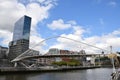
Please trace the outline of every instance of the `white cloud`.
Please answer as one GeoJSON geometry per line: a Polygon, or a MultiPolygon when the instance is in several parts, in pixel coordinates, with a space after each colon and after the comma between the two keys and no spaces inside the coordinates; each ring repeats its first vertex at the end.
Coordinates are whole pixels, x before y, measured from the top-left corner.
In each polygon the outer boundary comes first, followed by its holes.
{"type": "Polygon", "coordinates": [[[54,6],[55,0],[34,0],[34,3],[33,0],[27,0],[26,2],[23,0],[0,0],[0,38],[4,40],[2,42],[0,41],[3,44],[1,45],[6,45],[7,47],[8,43],[13,39],[11,39],[14,26],[14,24],[18,19],[24,15],[28,15],[28,16],[32,17],[31,36],[30,38],[31,44],[30,46],[37,43],[36,41],[38,40],[39,41],[43,39],[39,36],[37,35],[40,33],[37,33],[36,28],[37,23],[43,20],[43,19],[47,19],[49,15],[49,10],[54,6]],[[26,5],[24,4],[23,3],[23,2],[27,4],[26,5]],[[41,2],[44,1],[44,3],[41,2]],[[18,2],[19,1],[21,2],[18,2]]]}
{"type": "Polygon", "coordinates": [[[114,31],[111,33],[107,35],[104,35],[102,38],[105,43],[111,45],[115,48],[119,48],[120,46],[119,42],[120,44],[120,30],[115,30],[117,31],[114,31]]]}
{"type": "Polygon", "coordinates": [[[70,28],[73,23],[73,20],[70,24],[70,21],[69,21],[65,23],[62,19],[57,19],[59,20],[54,20],[51,24],[47,24],[47,26],[51,29],[55,30],[58,29],[62,30],[70,28]]]}
{"type": "MultiPolygon", "coordinates": [[[[108,47],[113,46],[114,50],[114,51],[118,50],[118,49],[120,46],[120,30],[113,31],[112,33],[109,33],[105,35],[98,36],[84,37],[84,32],[85,34],[86,30],[82,28],[83,27],[77,25],[77,22],[75,27],[75,25],[70,27],[73,29],[73,33],[67,34],[62,34],[60,35],[67,38],[60,38],[62,37],[57,38],[57,43],[54,45],[50,46],[50,48],[53,48],[66,49],[80,51],[82,49],[86,50],[87,53],[100,53],[103,51],[100,49],[107,50],[109,51],[111,49],[108,47]],[[68,38],[72,39],[74,40],[65,39],[68,38]],[[91,45],[94,47],[88,46],[89,45],[91,45]],[[87,45],[85,44],[83,43],[87,43],[88,45],[87,45]],[[75,40],[77,41],[72,41],[75,40]]],[[[106,53],[108,53],[107,51],[106,53]]]]}
{"type": "Polygon", "coordinates": [[[81,44],[79,43],[78,45],[78,42],[76,42],[72,41],[75,40],[82,41],[82,37],[84,32],[85,32],[85,30],[81,28],[82,27],[76,25],[75,27],[75,25],[70,27],[72,28],[74,32],[70,34],[63,34],[59,36],[63,36],[58,38],[57,39],[58,43],[50,47],[51,48],[55,48],[64,49],[77,50],[77,51],[80,50],[81,44]],[[67,38],[64,38],[65,37],[67,38]],[[70,41],[70,39],[71,39],[71,40],[70,41]],[[72,39],[73,39],[74,40],[72,40],[72,39]]]}
{"type": "Polygon", "coordinates": [[[12,31],[13,29],[14,22],[20,17],[18,16],[22,16],[20,14],[24,15],[23,14],[24,10],[23,12],[24,7],[22,5],[18,4],[16,0],[3,0],[5,1],[0,1],[0,12],[1,10],[0,15],[0,29],[9,30],[7,31],[12,31]],[[21,10],[21,14],[20,12],[21,10]]]}
{"type": "Polygon", "coordinates": [[[107,4],[113,7],[114,7],[118,4],[114,1],[111,1],[107,4]]]}
{"type": "Polygon", "coordinates": [[[42,3],[46,0],[37,0],[41,3],[42,3]]]}
{"type": "Polygon", "coordinates": [[[27,5],[26,9],[26,13],[27,15],[32,17],[32,26],[35,26],[38,22],[44,20],[42,19],[47,19],[49,15],[48,11],[50,10],[48,9],[52,9],[50,8],[54,5],[50,4],[47,6],[40,6],[40,5],[36,3],[32,3],[28,5],[27,5]]]}
{"type": "Polygon", "coordinates": [[[86,31],[81,27],[83,26],[73,26],[74,34],[74,35],[81,36],[83,36],[81,35],[85,32],[88,32],[86,31]]]}
{"type": "Polygon", "coordinates": [[[1,41],[2,45],[7,46],[5,45],[9,43],[9,42],[12,38],[12,33],[9,31],[4,30],[0,30],[0,38],[4,39],[1,41]]]}
{"type": "Polygon", "coordinates": [[[97,4],[101,4],[105,3],[105,5],[113,7],[116,7],[117,5],[117,0],[94,0],[97,4]]]}
{"type": "Polygon", "coordinates": [[[69,20],[71,21],[66,22],[73,25],[77,25],[77,23],[73,20],[69,20]]]}
{"type": "Polygon", "coordinates": [[[35,50],[39,50],[42,55],[45,51],[46,52],[43,48],[44,45],[45,47],[46,43],[41,41],[45,40],[44,39],[37,35],[35,36],[32,35],[31,37],[30,44],[31,45],[30,48],[35,50]]]}
{"type": "MultiPolygon", "coordinates": [[[[80,51],[80,43],[78,44],[79,43],[74,43],[73,39],[74,40],[76,40],[81,41],[83,36],[83,33],[87,32],[82,28],[82,26],[77,25],[77,23],[75,21],[71,20],[69,21],[68,21],[65,23],[64,24],[62,27],[63,27],[64,26],[69,24],[70,25],[69,29],[70,28],[73,30],[72,33],[66,34],[62,34],[59,36],[63,36],[58,38],[57,37],[57,42],[59,42],[54,45],[50,46],[50,48],[55,48],[64,49],[77,50],[79,49],[80,51]]],[[[57,28],[54,27],[56,29],[60,29],[61,27],[57,27],[57,28]]],[[[64,22],[63,19],[62,22],[64,22]]],[[[52,29],[53,27],[53,26],[51,27],[52,29]]],[[[65,26],[64,29],[66,29],[65,26]]],[[[54,24],[54,21],[53,22],[54,24]]]]}
{"type": "MultiPolygon", "coordinates": [[[[117,43],[120,43],[120,36],[119,38],[120,34],[120,32],[119,34],[120,30],[115,30],[117,31],[113,31],[112,33],[105,34],[107,35],[97,36],[89,37],[84,39],[85,41],[86,42],[96,46],[100,48],[105,49],[109,51],[111,49],[108,47],[113,46],[115,52],[120,46],[120,44],[117,43]]],[[[96,48],[96,50],[97,50],[97,49],[96,48]]]]}

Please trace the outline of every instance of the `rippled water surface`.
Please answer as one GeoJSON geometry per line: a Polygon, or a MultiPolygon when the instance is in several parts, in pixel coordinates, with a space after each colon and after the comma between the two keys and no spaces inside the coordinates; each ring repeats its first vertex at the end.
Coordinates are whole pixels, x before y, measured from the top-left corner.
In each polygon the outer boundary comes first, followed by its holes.
{"type": "Polygon", "coordinates": [[[110,80],[110,74],[112,73],[112,69],[110,68],[98,68],[96,69],[79,70],[69,71],[57,72],[43,73],[35,73],[31,74],[33,73],[27,74],[29,73],[25,74],[24,73],[22,74],[12,74],[0,75],[0,80],[110,80]]]}

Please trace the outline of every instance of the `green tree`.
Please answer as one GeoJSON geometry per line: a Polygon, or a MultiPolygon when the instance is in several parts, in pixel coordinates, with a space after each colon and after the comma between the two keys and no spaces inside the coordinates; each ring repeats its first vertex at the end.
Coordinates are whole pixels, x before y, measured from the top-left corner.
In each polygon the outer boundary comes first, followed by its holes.
{"type": "Polygon", "coordinates": [[[63,66],[63,65],[66,66],[77,66],[81,65],[80,61],[75,59],[71,59],[70,61],[63,61],[57,62],[53,62],[52,65],[63,66]]]}

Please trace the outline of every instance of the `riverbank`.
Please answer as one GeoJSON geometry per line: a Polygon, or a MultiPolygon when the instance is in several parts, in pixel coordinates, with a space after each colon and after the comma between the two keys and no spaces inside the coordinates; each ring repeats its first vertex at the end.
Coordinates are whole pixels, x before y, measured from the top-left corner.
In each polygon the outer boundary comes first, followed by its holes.
{"type": "Polygon", "coordinates": [[[57,68],[59,67],[56,68],[50,67],[36,68],[16,68],[12,67],[0,68],[0,74],[4,74],[15,73],[37,73],[50,72],[54,72],[58,71],[56,72],[65,71],[75,70],[79,70],[90,69],[99,68],[102,66],[83,66],[85,67],[81,66],[76,66],[78,67],[61,67],[57,68]]]}

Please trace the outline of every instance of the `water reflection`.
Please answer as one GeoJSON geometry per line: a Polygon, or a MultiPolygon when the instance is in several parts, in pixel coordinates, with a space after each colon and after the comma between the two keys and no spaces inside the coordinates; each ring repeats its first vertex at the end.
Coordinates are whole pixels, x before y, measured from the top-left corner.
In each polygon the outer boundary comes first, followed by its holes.
{"type": "MultiPolygon", "coordinates": [[[[5,78],[7,78],[2,80],[27,80],[26,75],[6,75],[5,78]]],[[[1,80],[1,79],[0,78],[0,80],[1,80]]]]}
{"type": "Polygon", "coordinates": [[[64,72],[66,71],[62,72],[58,72],[44,73],[25,74],[24,73],[22,74],[16,74],[4,75],[0,75],[0,80],[108,80],[110,79],[110,75],[112,71],[112,69],[108,68],[97,68],[99,69],[94,69],[82,70],[70,71],[64,72]]]}

